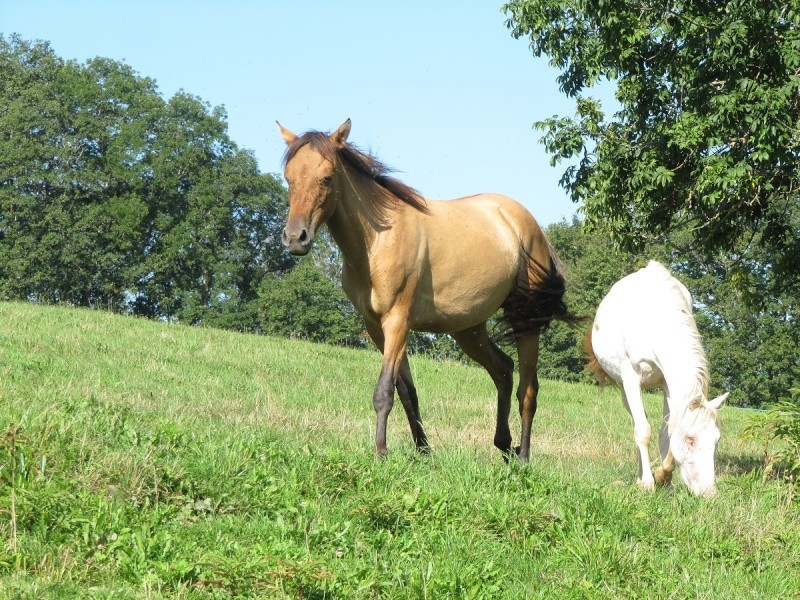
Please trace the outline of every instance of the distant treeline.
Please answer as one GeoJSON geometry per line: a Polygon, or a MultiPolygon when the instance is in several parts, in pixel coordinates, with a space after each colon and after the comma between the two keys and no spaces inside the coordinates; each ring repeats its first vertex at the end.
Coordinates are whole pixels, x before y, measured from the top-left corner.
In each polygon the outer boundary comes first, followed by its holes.
{"type": "MultiPolygon", "coordinates": [[[[337,284],[340,261],[335,247],[323,235],[311,257],[298,262],[282,249],[279,237],[285,218],[286,191],[279,177],[260,173],[254,157],[228,137],[225,111],[183,91],[165,101],[152,79],[141,77],[125,64],[99,57],[82,64],[58,58],[46,42],[30,43],[15,36],[0,39],[0,297],[4,299],[94,307],[167,321],[294,337],[354,346],[367,346],[363,325],[337,284]]],[[[654,257],[667,263],[695,295],[698,322],[707,344],[714,388],[731,390],[733,403],[756,405],[785,396],[800,374],[797,364],[800,337],[798,299],[789,295],[768,295],[773,283],[766,268],[747,285],[728,285],[743,274],[734,261],[702,262],[676,236],[638,256],[617,252],[608,238],[582,232],[580,222],[553,224],[546,231],[569,272],[568,303],[573,311],[591,316],[612,282],[654,257]]],[[[574,381],[587,380],[579,345],[584,332],[557,324],[543,335],[542,376],[574,381]]],[[[414,333],[410,349],[442,358],[463,358],[449,338],[414,333]]]]}

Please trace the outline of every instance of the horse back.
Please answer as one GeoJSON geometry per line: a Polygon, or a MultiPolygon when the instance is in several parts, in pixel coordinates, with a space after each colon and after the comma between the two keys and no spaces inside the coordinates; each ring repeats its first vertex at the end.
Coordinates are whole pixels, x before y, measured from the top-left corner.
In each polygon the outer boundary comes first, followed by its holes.
{"type": "Polygon", "coordinates": [[[594,360],[606,374],[619,382],[623,361],[629,362],[641,378],[643,387],[652,387],[660,385],[663,379],[663,364],[665,359],[671,360],[685,343],[692,330],[696,331],[691,313],[691,297],[687,289],[659,263],[652,261],[648,266],[625,277],[615,283],[599,305],[592,329],[588,337],[594,360]]]}

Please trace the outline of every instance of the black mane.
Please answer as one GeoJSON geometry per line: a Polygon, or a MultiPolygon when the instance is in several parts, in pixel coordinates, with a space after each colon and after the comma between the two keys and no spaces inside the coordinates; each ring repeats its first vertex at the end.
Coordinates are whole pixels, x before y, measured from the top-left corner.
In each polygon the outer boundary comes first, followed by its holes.
{"type": "MultiPolygon", "coordinates": [[[[424,213],[428,212],[425,201],[421,194],[415,189],[389,175],[392,170],[371,154],[365,153],[352,144],[348,143],[338,149],[327,134],[317,131],[309,131],[299,137],[287,147],[283,161],[285,166],[303,146],[309,145],[327,159],[336,164],[337,160],[349,166],[388,192],[390,196],[424,213]]],[[[386,195],[379,195],[381,199],[386,195]]]]}

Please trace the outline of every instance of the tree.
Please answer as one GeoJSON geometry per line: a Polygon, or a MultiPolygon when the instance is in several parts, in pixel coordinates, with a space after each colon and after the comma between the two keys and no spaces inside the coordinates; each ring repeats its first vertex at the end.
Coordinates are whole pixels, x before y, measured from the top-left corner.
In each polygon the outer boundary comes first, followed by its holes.
{"type": "Polygon", "coordinates": [[[615,282],[638,266],[637,259],[634,255],[617,250],[605,235],[583,231],[582,224],[576,217],[569,224],[565,221],[549,225],[544,231],[563,263],[567,276],[565,300],[573,313],[589,317],[583,327],[568,327],[562,324],[555,324],[547,329],[541,337],[540,376],[568,381],[592,381],[591,376],[586,372],[583,348],[583,337],[590,326],[599,303],[615,282]]]}
{"type": "Polygon", "coordinates": [[[737,252],[744,265],[751,248],[764,247],[774,261],[769,267],[789,286],[800,280],[800,212],[798,208],[800,177],[800,7],[794,1],[753,1],[653,3],[645,2],[575,2],[571,0],[513,0],[504,6],[512,36],[529,36],[531,49],[536,56],[546,55],[562,72],[558,79],[564,93],[577,99],[576,118],[555,117],[536,123],[545,133],[543,140],[555,163],[563,159],[579,159],[565,171],[562,183],[575,201],[581,201],[588,226],[607,230],[620,245],[635,250],[675,230],[686,228],[692,232],[692,245],[708,256],[737,252]],[[620,110],[607,121],[598,102],[580,95],[604,78],[616,82],[620,110]]]}
{"type": "Polygon", "coordinates": [[[260,174],[252,153],[240,151],[228,137],[224,111],[220,108],[211,109],[201,99],[180,92],[168,101],[152,126],[151,145],[144,159],[151,173],[143,192],[148,201],[149,212],[144,233],[144,257],[136,272],[134,312],[145,316],[174,319],[191,324],[225,324],[240,329],[253,329],[254,309],[248,304],[256,300],[259,281],[267,271],[284,269],[295,262],[284,253],[275,251],[279,247],[279,233],[285,214],[285,191],[274,176],[260,174]],[[240,315],[233,319],[231,310],[240,315]]]}
{"type": "Polygon", "coordinates": [[[261,331],[268,334],[357,347],[367,346],[367,338],[362,320],[337,283],[332,282],[315,264],[311,256],[283,275],[270,274],[262,280],[258,298],[258,311],[261,331]]]}
{"type": "Polygon", "coordinates": [[[151,111],[156,97],[152,80],[134,78],[128,67],[97,58],[84,67],[58,59],[45,43],[31,45],[15,37],[9,43],[0,37],[0,239],[0,291],[5,298],[26,298],[86,305],[119,306],[126,292],[126,271],[137,250],[141,222],[148,210],[138,192],[140,187],[136,170],[131,163],[144,144],[134,125],[144,113],[151,111]]]}
{"type": "Polygon", "coordinates": [[[158,93],[153,80],[137,76],[129,66],[99,57],[83,65],[58,58],[46,42],[28,43],[13,35],[8,41],[0,37],[0,297],[96,306],[157,318],[251,330],[256,329],[256,304],[260,282],[266,272],[285,270],[296,262],[280,249],[279,236],[285,216],[285,190],[276,176],[260,174],[253,154],[238,149],[227,133],[226,112],[182,91],[166,102],[158,93]]]}

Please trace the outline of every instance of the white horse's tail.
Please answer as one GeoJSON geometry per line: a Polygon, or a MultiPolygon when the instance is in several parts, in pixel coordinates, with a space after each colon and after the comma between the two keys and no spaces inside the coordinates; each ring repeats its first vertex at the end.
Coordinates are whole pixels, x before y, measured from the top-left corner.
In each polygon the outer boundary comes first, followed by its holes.
{"type": "Polygon", "coordinates": [[[611,378],[603,369],[594,353],[592,345],[592,326],[588,330],[583,341],[583,348],[587,362],[586,368],[592,373],[600,385],[607,385],[613,382],[611,378]]]}

